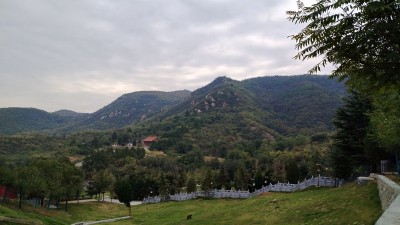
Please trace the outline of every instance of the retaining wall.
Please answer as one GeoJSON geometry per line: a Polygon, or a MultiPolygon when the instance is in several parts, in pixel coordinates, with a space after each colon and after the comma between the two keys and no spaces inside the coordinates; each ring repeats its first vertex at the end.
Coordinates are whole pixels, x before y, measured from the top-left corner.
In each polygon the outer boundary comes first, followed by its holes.
{"type": "Polygon", "coordinates": [[[376,225],[393,225],[400,224],[400,195],[399,197],[400,191],[400,186],[396,183],[384,176],[375,174],[370,175],[378,180],[377,181],[382,208],[384,212],[375,224],[376,225]]]}
{"type": "Polygon", "coordinates": [[[400,186],[396,183],[386,177],[382,175],[375,174],[371,174],[371,176],[377,179],[378,188],[379,190],[379,194],[381,201],[382,209],[385,210],[389,207],[398,196],[400,193],[400,186]]]}

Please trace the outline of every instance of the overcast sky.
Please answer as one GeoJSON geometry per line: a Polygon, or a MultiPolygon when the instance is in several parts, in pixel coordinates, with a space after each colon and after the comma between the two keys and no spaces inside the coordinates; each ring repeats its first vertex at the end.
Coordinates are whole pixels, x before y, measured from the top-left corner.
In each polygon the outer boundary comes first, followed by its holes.
{"type": "Polygon", "coordinates": [[[172,91],[186,89],[192,91],[207,84],[219,76],[226,76],[239,80],[258,76],[275,75],[294,75],[306,73],[316,61],[303,62],[293,59],[295,42],[286,37],[299,31],[302,27],[287,21],[285,11],[296,9],[296,0],[100,0],[0,0],[0,108],[9,107],[35,107],[51,112],[61,109],[68,109],[80,112],[93,112],[108,104],[124,93],[146,90],[172,91]]]}

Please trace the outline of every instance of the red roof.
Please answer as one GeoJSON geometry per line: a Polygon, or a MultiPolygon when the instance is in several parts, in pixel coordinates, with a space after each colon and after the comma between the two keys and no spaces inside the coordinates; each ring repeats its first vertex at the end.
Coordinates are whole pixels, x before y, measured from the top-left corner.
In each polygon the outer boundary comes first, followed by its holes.
{"type": "Polygon", "coordinates": [[[146,137],[143,141],[144,142],[153,142],[158,140],[158,137],[154,136],[150,136],[146,137]]]}

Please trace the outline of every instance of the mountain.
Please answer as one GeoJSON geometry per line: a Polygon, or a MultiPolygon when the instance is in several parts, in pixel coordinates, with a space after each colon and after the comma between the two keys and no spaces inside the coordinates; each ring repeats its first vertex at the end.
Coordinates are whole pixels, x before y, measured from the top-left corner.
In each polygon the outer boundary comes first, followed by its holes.
{"type": "Polygon", "coordinates": [[[83,117],[89,115],[86,113],[80,113],[69,110],[63,109],[64,110],[59,110],[52,113],[53,114],[55,114],[62,117],[77,118],[83,117]]]}
{"type": "Polygon", "coordinates": [[[211,83],[191,93],[191,97],[185,101],[165,113],[160,115],[160,118],[167,118],[167,117],[184,113],[194,115],[220,113],[230,114],[236,112],[238,116],[249,114],[245,119],[257,119],[257,124],[265,126],[283,134],[292,134],[301,132],[306,133],[310,133],[331,130],[333,127],[331,122],[336,109],[341,105],[341,99],[346,93],[344,85],[334,80],[328,79],[328,76],[302,75],[297,76],[275,76],[254,78],[242,81],[236,81],[226,77],[220,77],[216,79],[211,83]]]}
{"type": "Polygon", "coordinates": [[[58,115],[49,113],[45,111],[33,108],[0,108],[0,135],[6,135],[18,133],[23,132],[30,132],[48,130],[57,128],[63,126],[69,122],[69,119],[58,115]]]}
{"type": "Polygon", "coordinates": [[[341,104],[341,98],[346,94],[346,90],[344,84],[328,78],[328,76],[304,75],[299,76],[278,76],[253,78],[243,81],[245,88],[251,92],[257,101],[257,105],[272,115],[266,123],[270,127],[280,131],[282,133],[294,133],[301,132],[310,133],[329,130],[333,129],[332,119],[336,110],[341,104]]]}
{"type": "Polygon", "coordinates": [[[225,77],[219,77],[209,84],[191,93],[191,97],[167,111],[161,113],[138,129],[136,133],[145,133],[158,135],[161,139],[156,148],[163,149],[175,149],[180,153],[185,153],[194,148],[202,149],[206,154],[223,157],[226,151],[233,148],[256,149],[264,142],[272,142],[281,137],[295,137],[300,135],[309,136],[319,132],[328,132],[332,130],[332,118],[337,107],[341,105],[341,97],[346,94],[344,85],[328,78],[327,76],[314,76],[304,75],[285,77],[280,76],[255,78],[242,81],[238,81],[225,77]]]}
{"type": "Polygon", "coordinates": [[[185,90],[181,91],[166,92],[156,91],[149,91],[135,92],[123,95],[108,105],[94,113],[89,114],[76,112],[68,110],[61,110],[51,113],[42,110],[31,108],[0,108],[0,135],[8,135],[23,132],[48,131],[65,133],[75,131],[89,129],[97,129],[118,128],[144,120],[162,111],[164,111],[186,98],[190,95],[190,91],[185,90]]]}
{"type": "Polygon", "coordinates": [[[74,130],[84,128],[99,129],[116,128],[139,122],[147,119],[158,113],[165,111],[187,98],[190,94],[190,91],[184,90],[180,91],[167,92],[155,91],[147,91],[135,92],[123,95],[108,105],[97,111],[89,115],[88,118],[70,127],[74,130]]]}
{"type": "Polygon", "coordinates": [[[122,127],[139,123],[151,134],[159,133],[166,136],[180,138],[185,135],[190,139],[202,140],[203,145],[213,145],[217,146],[219,142],[229,142],[233,137],[236,141],[256,139],[258,140],[271,139],[281,136],[291,136],[300,134],[309,135],[318,132],[324,132],[332,130],[332,119],[335,111],[341,104],[341,97],[346,94],[344,85],[325,76],[301,75],[297,76],[274,76],[260,77],[239,81],[234,80],[227,77],[219,77],[209,84],[192,92],[186,90],[169,92],[149,91],[136,92],[125,94],[103,108],[91,114],[82,114],[67,110],[62,110],[52,113],[36,109],[26,109],[18,108],[0,109],[0,134],[14,134],[19,132],[47,130],[62,133],[90,129],[97,130],[122,127]]]}

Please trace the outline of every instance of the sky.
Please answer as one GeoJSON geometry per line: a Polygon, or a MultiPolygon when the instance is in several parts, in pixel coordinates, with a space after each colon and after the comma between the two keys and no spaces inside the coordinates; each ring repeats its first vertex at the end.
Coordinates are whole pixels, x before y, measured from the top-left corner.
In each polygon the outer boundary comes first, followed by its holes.
{"type": "MultiPolygon", "coordinates": [[[[62,109],[67,109],[79,112],[93,112],[107,105],[123,94],[138,91],[158,90],[163,91],[188,90],[192,91],[206,85],[219,76],[225,76],[238,80],[261,76],[305,74],[317,61],[300,61],[292,58],[296,53],[295,42],[287,37],[300,31],[303,25],[296,25],[287,20],[286,10],[296,10],[296,0],[107,0],[0,0],[0,108],[13,107],[33,107],[51,112],[62,109]]],[[[331,70],[327,68],[320,72],[327,75],[331,70]]],[[[315,1],[307,0],[306,6],[315,1]]]]}

